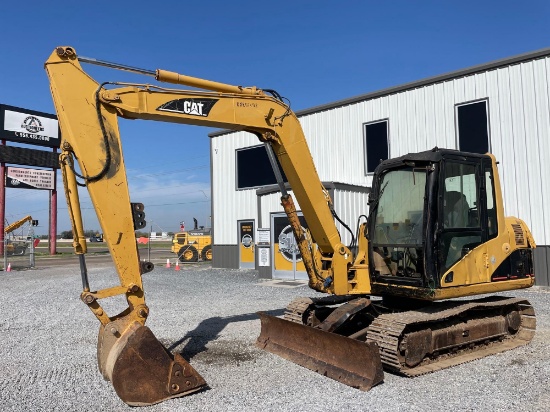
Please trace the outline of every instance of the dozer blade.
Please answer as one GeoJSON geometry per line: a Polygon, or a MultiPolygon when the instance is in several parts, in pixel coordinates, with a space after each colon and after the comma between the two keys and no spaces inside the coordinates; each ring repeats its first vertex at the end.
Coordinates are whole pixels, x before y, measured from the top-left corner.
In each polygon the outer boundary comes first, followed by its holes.
{"type": "Polygon", "coordinates": [[[273,353],[309,369],[352,387],[367,391],[383,381],[383,371],[378,346],[374,344],[363,342],[282,319],[258,311],[261,321],[261,333],[257,340],[256,345],[260,348],[273,353]]]}
{"type": "Polygon", "coordinates": [[[122,333],[118,332],[117,321],[100,328],[98,347],[98,358],[99,368],[105,378],[111,381],[118,396],[126,403],[131,406],[145,406],[161,402],[167,399],[184,396],[200,390],[206,386],[206,382],[202,377],[181,355],[177,354],[173,357],[157,339],[148,327],[143,326],[137,322],[133,324],[122,333]]]}

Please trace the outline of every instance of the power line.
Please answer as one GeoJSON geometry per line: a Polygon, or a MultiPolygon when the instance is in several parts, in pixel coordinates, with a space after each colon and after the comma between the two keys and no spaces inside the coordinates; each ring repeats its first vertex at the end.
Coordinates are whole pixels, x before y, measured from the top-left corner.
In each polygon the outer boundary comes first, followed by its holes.
{"type": "MultiPolygon", "coordinates": [[[[180,185],[166,186],[162,186],[162,188],[163,190],[168,189],[182,187],[189,186],[193,184],[182,184],[180,185]]],[[[159,189],[159,187],[154,187],[156,188],[146,189],[139,189],[139,193],[150,191],[158,191],[159,189]]],[[[193,191],[180,193],[177,194],[187,194],[199,192],[201,192],[204,190],[197,190],[193,191]]]]}
{"type": "MultiPolygon", "coordinates": [[[[167,163],[163,162],[162,165],[165,166],[171,165],[174,164],[180,164],[183,162],[181,161],[174,161],[176,162],[171,162],[167,163]]],[[[153,166],[145,167],[140,167],[140,170],[145,170],[149,169],[158,168],[158,166],[152,165],[153,166]]],[[[194,156],[193,159],[200,159],[205,158],[210,156],[206,155],[204,156],[194,156]]],[[[128,171],[132,170],[134,168],[132,167],[128,167],[128,171]]]]}
{"type": "MultiPolygon", "coordinates": [[[[147,208],[152,207],[172,206],[177,205],[193,204],[200,203],[208,203],[210,202],[209,198],[208,200],[204,200],[187,202],[169,203],[153,205],[146,205],[147,208]]],[[[89,207],[82,207],[79,209],[84,210],[95,210],[92,205],[89,207]]],[[[29,212],[28,213],[30,214],[43,211],[47,211],[50,209],[40,209],[42,210],[37,210],[29,212]]],[[[58,210],[68,210],[68,208],[66,207],[58,207],[58,210]]]]}
{"type": "Polygon", "coordinates": [[[189,204],[204,203],[208,203],[211,201],[209,200],[204,200],[202,201],[185,202],[177,203],[171,203],[155,205],[146,205],[146,207],[156,207],[167,206],[180,205],[189,204]]]}
{"type": "Polygon", "coordinates": [[[209,167],[209,165],[199,165],[201,166],[197,166],[188,168],[162,172],[149,174],[139,174],[135,176],[133,176],[133,178],[137,178],[150,177],[160,176],[178,173],[197,170],[200,169],[204,169],[209,167]]]}

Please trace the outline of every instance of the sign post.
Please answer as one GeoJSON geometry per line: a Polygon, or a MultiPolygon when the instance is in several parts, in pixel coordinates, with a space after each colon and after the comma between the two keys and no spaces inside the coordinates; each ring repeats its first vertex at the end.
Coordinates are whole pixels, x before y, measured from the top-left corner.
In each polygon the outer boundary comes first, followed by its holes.
{"type": "MultiPolygon", "coordinates": [[[[5,164],[3,161],[0,165],[0,255],[3,256],[4,254],[4,245],[5,213],[5,164]]],[[[1,139],[1,146],[6,146],[6,141],[1,139]]]]}

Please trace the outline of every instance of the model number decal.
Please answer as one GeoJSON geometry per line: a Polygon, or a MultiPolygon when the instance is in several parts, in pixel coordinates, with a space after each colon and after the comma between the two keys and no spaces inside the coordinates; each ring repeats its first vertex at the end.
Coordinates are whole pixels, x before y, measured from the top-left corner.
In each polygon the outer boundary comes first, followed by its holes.
{"type": "Polygon", "coordinates": [[[156,109],[160,111],[165,111],[179,113],[196,116],[205,117],[209,115],[210,111],[218,99],[179,99],[173,100],[165,103],[156,109]]]}
{"type": "Polygon", "coordinates": [[[236,105],[238,107],[255,108],[259,107],[257,103],[247,102],[237,102],[236,105]]]}

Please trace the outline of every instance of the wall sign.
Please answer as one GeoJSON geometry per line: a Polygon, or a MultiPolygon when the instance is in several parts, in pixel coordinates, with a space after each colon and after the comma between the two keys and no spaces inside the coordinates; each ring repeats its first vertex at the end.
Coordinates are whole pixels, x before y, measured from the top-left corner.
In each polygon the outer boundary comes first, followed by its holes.
{"type": "Polygon", "coordinates": [[[258,228],[256,232],[256,234],[257,242],[256,240],[257,245],[262,246],[269,246],[270,244],[270,228],[258,228]]]}
{"type": "Polygon", "coordinates": [[[266,267],[270,266],[270,248],[266,247],[262,247],[258,248],[258,265],[261,267],[266,267]]]}
{"type": "MultiPolygon", "coordinates": [[[[281,231],[278,236],[279,251],[283,258],[291,262],[295,260],[299,263],[302,259],[302,257],[297,242],[292,229],[291,225],[286,225],[281,231]]],[[[301,229],[305,232],[305,227],[301,229]]]]}

